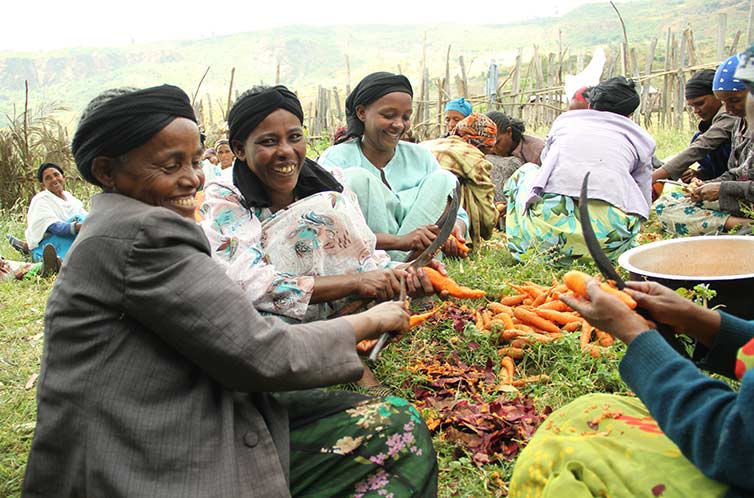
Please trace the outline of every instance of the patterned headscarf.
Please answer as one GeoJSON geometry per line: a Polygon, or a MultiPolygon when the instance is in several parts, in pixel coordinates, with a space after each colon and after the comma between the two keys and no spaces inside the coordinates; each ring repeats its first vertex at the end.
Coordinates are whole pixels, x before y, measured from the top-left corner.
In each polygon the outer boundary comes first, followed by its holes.
{"type": "Polygon", "coordinates": [[[713,84],[713,91],[738,91],[746,89],[743,83],[735,77],[736,70],[739,64],[740,57],[743,56],[743,52],[730,57],[721,63],[715,73],[713,84]]]}
{"type": "Polygon", "coordinates": [[[452,133],[458,136],[466,142],[477,147],[484,146],[490,148],[495,145],[497,133],[497,127],[494,121],[488,117],[482,114],[472,113],[458,123],[452,133]]]}
{"type": "Polygon", "coordinates": [[[451,100],[446,104],[445,108],[445,112],[451,111],[456,111],[460,113],[465,116],[469,116],[473,110],[473,106],[462,97],[457,99],[451,100]]]}

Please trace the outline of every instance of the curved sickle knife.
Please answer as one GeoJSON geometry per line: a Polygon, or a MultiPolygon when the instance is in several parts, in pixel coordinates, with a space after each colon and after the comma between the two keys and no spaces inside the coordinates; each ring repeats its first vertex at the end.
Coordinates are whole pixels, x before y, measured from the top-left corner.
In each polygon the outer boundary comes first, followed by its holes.
{"type": "MultiPolygon", "coordinates": [[[[440,229],[439,233],[429,246],[422,251],[417,257],[411,260],[412,254],[407,257],[408,267],[417,269],[427,265],[440,250],[448,239],[455,225],[458,210],[460,205],[461,189],[460,183],[456,180],[456,185],[452,197],[448,196],[446,208],[435,223],[440,229]]],[[[390,336],[390,333],[383,333],[378,340],[367,359],[371,362],[375,362],[390,336]]],[[[405,301],[406,297],[405,281],[401,278],[401,295],[400,300],[405,301]]]]}
{"type": "MultiPolygon", "coordinates": [[[[618,273],[610,260],[603,251],[597,239],[591,223],[588,211],[588,181],[590,172],[587,172],[583,180],[580,195],[578,212],[583,234],[587,248],[601,274],[607,279],[614,281],[617,288],[623,290],[626,286],[625,282],[618,273]]],[[[688,354],[685,348],[676,337],[672,329],[668,326],[657,322],[656,327],[658,331],[671,346],[681,355],[688,358],[688,354]]],[[[646,310],[639,309],[635,310],[640,313],[646,319],[652,320],[649,314],[646,310]]]]}

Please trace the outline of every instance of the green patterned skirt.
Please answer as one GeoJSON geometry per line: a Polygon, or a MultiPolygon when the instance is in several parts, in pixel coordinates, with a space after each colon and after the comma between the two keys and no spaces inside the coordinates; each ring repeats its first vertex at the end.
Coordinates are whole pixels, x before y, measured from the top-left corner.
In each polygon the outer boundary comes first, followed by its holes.
{"type": "Polygon", "coordinates": [[[550,415],[543,423],[517,460],[511,480],[509,498],[580,498],[603,497],[619,498],[650,497],[674,498],[695,497],[716,498],[725,495],[727,486],[706,477],[683,455],[679,449],[661,430],[644,405],[636,398],[605,394],[594,394],[581,397],[550,415]]]}
{"type": "MultiPolygon", "coordinates": [[[[507,201],[506,222],[506,231],[508,246],[513,256],[518,260],[526,259],[527,252],[544,255],[558,264],[567,265],[582,257],[590,257],[584,240],[578,215],[578,199],[560,194],[543,194],[542,200],[531,206],[523,213],[518,210],[515,202],[518,192],[522,189],[529,189],[539,167],[533,164],[526,164],[516,171],[506,184],[504,190],[507,201]]],[[[637,238],[641,227],[641,217],[634,215],[630,215],[606,202],[598,200],[589,200],[589,213],[595,233],[605,253],[612,259],[616,259],[619,255],[638,244],[637,238]]]]}
{"type": "Polygon", "coordinates": [[[357,498],[380,497],[434,497],[437,493],[437,462],[430,433],[416,409],[405,399],[393,396],[374,398],[351,392],[313,390],[288,393],[280,393],[274,396],[288,408],[290,420],[290,477],[291,495],[298,497],[353,497],[357,498]]]}
{"type": "Polygon", "coordinates": [[[725,222],[731,214],[721,210],[718,201],[698,203],[692,201],[681,191],[676,190],[668,193],[659,198],[655,204],[655,210],[661,223],[662,229],[667,233],[684,236],[690,236],[716,234],[725,232],[725,222]]]}

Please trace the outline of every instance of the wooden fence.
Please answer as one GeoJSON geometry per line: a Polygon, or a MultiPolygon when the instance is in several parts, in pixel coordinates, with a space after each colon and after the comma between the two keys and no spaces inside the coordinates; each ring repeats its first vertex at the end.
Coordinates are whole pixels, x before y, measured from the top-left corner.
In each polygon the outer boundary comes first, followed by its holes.
{"type": "MultiPolygon", "coordinates": [[[[426,45],[425,41],[421,73],[419,85],[414,87],[414,115],[412,128],[414,136],[419,140],[438,137],[444,130],[444,106],[451,99],[463,96],[479,111],[499,110],[523,120],[529,128],[539,129],[546,128],[567,108],[564,91],[565,75],[580,73],[585,67],[585,54],[569,54],[568,48],[562,48],[556,53],[542,54],[535,45],[530,61],[524,62],[521,48],[512,68],[502,68],[492,62],[482,91],[471,95],[463,56],[458,57],[458,73],[451,78],[450,47],[446,53],[445,75],[432,77],[426,66],[426,45]]],[[[734,33],[728,44],[726,35],[727,15],[719,13],[715,52],[704,61],[699,58],[693,32],[690,28],[677,33],[667,29],[664,38],[664,52],[659,39],[652,37],[640,61],[639,51],[625,42],[618,47],[607,51],[607,59],[602,76],[603,80],[621,74],[636,80],[641,97],[641,106],[634,116],[635,121],[645,127],[660,127],[674,129],[685,129],[693,125],[694,116],[685,108],[685,83],[692,74],[701,69],[714,68],[727,57],[737,52],[742,35],[741,31],[734,33]]],[[[319,87],[315,102],[308,108],[307,123],[312,137],[318,138],[345,124],[345,118],[342,103],[346,96],[336,88],[319,87]]]]}
{"type": "MultiPolygon", "coordinates": [[[[486,78],[477,78],[470,83],[463,55],[459,56],[456,73],[451,75],[451,46],[446,51],[444,74],[432,76],[427,66],[427,46],[426,35],[423,41],[421,68],[419,74],[409,75],[414,83],[414,108],[412,132],[417,140],[439,137],[444,131],[444,107],[449,100],[462,96],[472,103],[476,112],[499,110],[524,121],[529,129],[546,129],[567,107],[564,84],[566,74],[577,74],[584,69],[587,55],[582,52],[573,54],[563,44],[559,34],[558,52],[542,53],[535,44],[529,60],[524,61],[524,51],[519,49],[513,67],[503,67],[491,61],[486,78]]],[[[636,81],[641,97],[641,105],[633,119],[642,126],[675,129],[686,129],[693,126],[694,118],[685,105],[685,83],[692,74],[700,69],[714,68],[724,59],[741,49],[742,32],[738,31],[729,37],[727,31],[727,15],[722,13],[718,15],[714,51],[704,50],[707,60],[701,60],[691,28],[676,33],[668,29],[661,39],[652,38],[645,50],[639,51],[636,46],[630,46],[624,31],[624,41],[619,46],[606,49],[607,58],[601,79],[624,75],[636,81]]],[[[312,141],[331,136],[338,127],[345,125],[344,101],[351,88],[349,58],[345,59],[347,79],[342,87],[317,87],[314,99],[305,104],[305,121],[312,141]]],[[[214,104],[224,120],[233,95],[233,76],[226,99],[216,99],[213,105],[209,95],[195,103],[198,115],[204,116],[207,129],[221,130],[222,126],[212,122],[214,104]]]]}

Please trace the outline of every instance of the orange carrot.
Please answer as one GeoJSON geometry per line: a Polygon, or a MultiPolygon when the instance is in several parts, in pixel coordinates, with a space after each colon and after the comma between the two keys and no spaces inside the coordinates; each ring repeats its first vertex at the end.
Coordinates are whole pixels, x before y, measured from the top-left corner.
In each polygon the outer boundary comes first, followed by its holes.
{"type": "Polygon", "coordinates": [[[554,301],[547,302],[537,307],[540,309],[552,310],[561,312],[572,311],[572,310],[568,305],[563,302],[559,300],[552,300],[554,301]]]}
{"type": "Polygon", "coordinates": [[[501,356],[508,357],[515,359],[522,359],[524,355],[524,351],[522,348],[512,347],[505,347],[498,349],[498,352],[501,356]]]}
{"type": "Polygon", "coordinates": [[[637,305],[636,301],[628,294],[625,292],[613,287],[606,283],[601,283],[600,288],[606,292],[611,294],[617,297],[625,304],[631,309],[635,309],[637,305]]]}
{"type": "Polygon", "coordinates": [[[584,321],[581,331],[580,338],[580,346],[582,350],[591,342],[592,331],[595,329],[591,325],[584,321]]]}
{"type": "Polygon", "coordinates": [[[513,339],[510,343],[510,347],[515,348],[522,349],[525,347],[529,345],[529,341],[528,341],[524,338],[518,337],[520,338],[513,339]]]}
{"type": "Polygon", "coordinates": [[[563,282],[569,290],[570,290],[577,296],[584,298],[588,298],[588,294],[586,290],[586,284],[592,277],[584,272],[573,270],[567,272],[563,277],[563,282]]]}
{"type": "Polygon", "coordinates": [[[564,330],[568,332],[575,332],[575,331],[583,328],[584,327],[583,322],[584,324],[583,320],[579,320],[579,321],[572,322],[564,326],[563,329],[564,330]]]}
{"type": "Polygon", "coordinates": [[[515,328],[514,324],[512,320],[511,316],[505,313],[501,313],[501,314],[496,315],[496,319],[497,319],[501,320],[504,324],[504,329],[511,329],[515,328]]]}
{"type": "Polygon", "coordinates": [[[614,342],[614,338],[608,333],[600,330],[596,330],[597,339],[600,345],[604,347],[610,347],[614,342]]]}
{"type": "Polygon", "coordinates": [[[583,320],[579,317],[566,313],[553,310],[541,309],[536,309],[535,313],[545,319],[562,325],[566,325],[573,322],[580,322],[583,320]]]}
{"type": "Polygon", "coordinates": [[[497,302],[491,302],[487,304],[487,309],[491,310],[495,315],[502,313],[512,314],[512,310],[510,307],[497,302]]]}
{"type": "Polygon", "coordinates": [[[514,306],[522,304],[527,295],[523,294],[518,295],[504,296],[501,299],[501,304],[508,306],[514,306]]]}
{"type": "Polygon", "coordinates": [[[435,310],[433,310],[428,312],[414,315],[410,316],[409,324],[410,328],[417,326],[423,323],[428,319],[435,314],[435,310]]]}
{"type": "Polygon", "coordinates": [[[509,356],[503,356],[501,361],[501,365],[507,374],[508,378],[513,382],[515,370],[515,365],[513,359],[509,356]]]}
{"type": "Polygon", "coordinates": [[[377,342],[377,338],[372,340],[364,340],[359,342],[356,346],[357,352],[363,354],[367,354],[373,349],[377,342]]]}
{"type": "Polygon", "coordinates": [[[432,268],[428,267],[424,267],[423,269],[436,291],[448,291],[449,295],[459,298],[482,298],[486,294],[483,290],[472,289],[460,285],[448,277],[444,276],[432,268]]]}
{"type": "Polygon", "coordinates": [[[533,312],[520,308],[516,308],[514,311],[514,316],[520,320],[545,331],[552,333],[556,333],[560,332],[559,327],[552,323],[552,322],[542,318],[533,312]]]}
{"type": "Polygon", "coordinates": [[[541,293],[537,298],[533,300],[532,305],[532,306],[536,307],[541,305],[544,304],[549,294],[545,293],[541,293]]]}
{"type": "Polygon", "coordinates": [[[550,379],[548,375],[538,375],[530,376],[524,379],[516,380],[510,383],[514,387],[521,387],[527,384],[537,382],[546,382],[550,379]]]}
{"type": "Polygon", "coordinates": [[[460,241],[456,236],[452,234],[449,236],[456,240],[456,244],[461,253],[465,256],[469,253],[471,249],[463,242],[460,241]]]}

